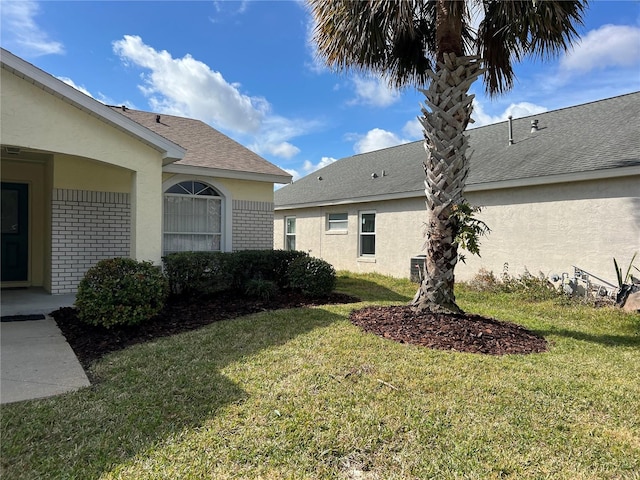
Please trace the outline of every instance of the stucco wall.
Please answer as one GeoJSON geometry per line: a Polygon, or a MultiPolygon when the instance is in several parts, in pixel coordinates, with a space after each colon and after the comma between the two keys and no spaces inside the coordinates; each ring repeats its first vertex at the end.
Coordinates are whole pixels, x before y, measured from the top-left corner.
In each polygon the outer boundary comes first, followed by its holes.
{"type": "MultiPolygon", "coordinates": [[[[634,177],[468,193],[470,203],[484,207],[480,217],[493,231],[481,241],[481,259],[466,253],[467,263],[458,265],[455,276],[459,280],[469,280],[481,267],[502,274],[504,264],[508,262],[510,274],[521,274],[526,267],[531,273],[573,273],[572,264],[615,283],[612,258],[616,257],[626,265],[635,251],[640,251],[640,175],[634,177]]],[[[276,211],[274,225],[274,248],[284,248],[284,216],[296,216],[297,248],[329,261],[335,268],[359,272],[376,272],[399,277],[409,277],[411,257],[421,253],[424,240],[422,236],[425,213],[424,201],[420,198],[334,207],[276,211]],[[375,260],[358,259],[358,211],[376,210],[377,247],[375,260]],[[348,233],[340,235],[326,232],[326,214],[346,211],[349,215],[348,233]]]]}
{"type": "MultiPolygon", "coordinates": [[[[71,158],[89,160],[119,167],[129,171],[130,184],[126,190],[131,193],[131,211],[132,225],[130,254],[135,258],[160,262],[161,257],[162,193],[162,160],[161,153],[136,138],[73,106],[37,87],[2,69],[1,110],[1,140],[3,144],[53,153],[67,160],[61,162],[60,168],[70,167],[71,158]]],[[[60,188],[87,188],[66,183],[54,168],[52,175],[60,188]]],[[[77,172],[76,180],[91,178],[91,173],[77,172]]]]}

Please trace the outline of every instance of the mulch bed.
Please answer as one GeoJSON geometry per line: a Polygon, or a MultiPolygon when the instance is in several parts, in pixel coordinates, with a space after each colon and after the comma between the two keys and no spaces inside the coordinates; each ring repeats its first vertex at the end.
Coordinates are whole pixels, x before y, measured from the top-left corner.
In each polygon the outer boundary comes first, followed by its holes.
{"type": "Polygon", "coordinates": [[[121,326],[108,329],[89,325],[80,321],[75,308],[67,307],[58,309],[51,314],[82,365],[87,372],[92,362],[111,352],[117,351],[133,345],[150,341],[154,339],[197,329],[215,322],[260,312],[286,308],[307,307],[328,304],[339,304],[359,302],[359,299],[345,294],[333,293],[329,296],[321,299],[310,299],[294,292],[281,293],[267,302],[259,299],[249,299],[243,296],[226,293],[222,295],[195,298],[173,297],[167,301],[164,308],[157,316],[145,323],[135,326],[121,326]]]}
{"type": "MultiPolygon", "coordinates": [[[[149,321],[137,326],[125,326],[108,329],[85,324],[78,319],[76,309],[68,307],[50,313],[87,372],[91,363],[108,353],[157,338],[197,329],[214,322],[265,311],[286,308],[293,308],[332,304],[356,303],[361,300],[344,294],[334,293],[326,298],[313,300],[296,293],[283,293],[268,302],[229,294],[194,299],[177,297],[169,300],[160,314],[149,321]]],[[[366,331],[397,342],[418,345],[436,349],[496,355],[538,353],[546,351],[548,347],[546,340],[518,325],[474,315],[414,314],[408,306],[372,306],[353,311],[350,316],[352,323],[366,331]]]]}
{"type": "Polygon", "coordinates": [[[496,320],[471,314],[416,314],[407,306],[376,307],[372,306],[351,312],[350,321],[366,331],[397,342],[424,346],[434,349],[495,355],[540,353],[548,350],[548,345],[545,339],[516,324],[496,320]]]}

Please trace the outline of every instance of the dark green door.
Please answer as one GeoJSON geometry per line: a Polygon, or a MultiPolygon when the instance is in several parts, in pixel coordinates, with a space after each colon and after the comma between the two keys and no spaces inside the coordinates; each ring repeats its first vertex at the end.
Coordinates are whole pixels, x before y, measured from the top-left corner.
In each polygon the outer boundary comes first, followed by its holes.
{"type": "Polygon", "coordinates": [[[28,223],[28,184],[1,182],[1,281],[6,282],[28,280],[28,244],[29,240],[28,223]]]}

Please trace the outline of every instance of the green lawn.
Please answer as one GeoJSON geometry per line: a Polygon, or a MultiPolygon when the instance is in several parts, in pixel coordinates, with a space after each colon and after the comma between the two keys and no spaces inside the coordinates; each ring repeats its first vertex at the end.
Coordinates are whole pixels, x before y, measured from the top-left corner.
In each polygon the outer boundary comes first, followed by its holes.
{"type": "Polygon", "coordinates": [[[204,329],[133,347],[106,357],[92,367],[100,382],[89,388],[59,397],[2,406],[1,447],[2,479],[229,479],[233,478],[290,479],[470,479],[499,478],[526,479],[624,479],[640,477],[640,317],[609,308],[599,309],[550,301],[528,303],[515,295],[478,293],[460,288],[457,295],[464,310],[518,323],[544,335],[553,344],[547,354],[496,357],[446,352],[398,344],[360,331],[347,320],[351,309],[372,303],[407,303],[417,287],[404,280],[340,273],[337,289],[363,298],[361,304],[268,312],[210,325],[204,329]]]}

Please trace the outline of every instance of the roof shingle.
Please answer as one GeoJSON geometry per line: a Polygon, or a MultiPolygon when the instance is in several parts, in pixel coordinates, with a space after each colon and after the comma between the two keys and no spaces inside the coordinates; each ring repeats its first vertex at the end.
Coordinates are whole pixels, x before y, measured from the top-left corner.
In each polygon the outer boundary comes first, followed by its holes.
{"type": "MultiPolygon", "coordinates": [[[[640,166],[640,91],[629,94],[513,120],[514,145],[509,145],[508,127],[506,122],[490,125],[469,130],[470,173],[466,183],[468,187],[497,182],[547,177],[557,175],[600,171],[630,166],[640,166]],[[531,119],[538,119],[538,132],[531,133],[531,119]]],[[[425,155],[423,141],[418,141],[385,149],[352,156],[337,161],[275,192],[275,206],[280,207],[354,201],[389,195],[418,195],[424,188],[424,173],[421,164],[425,155]]]]}
{"type": "Polygon", "coordinates": [[[274,165],[247,148],[203,122],[199,120],[163,114],[129,109],[117,106],[111,108],[149,129],[186,149],[185,157],[173,164],[207,168],[290,177],[288,173],[274,165]]]}

